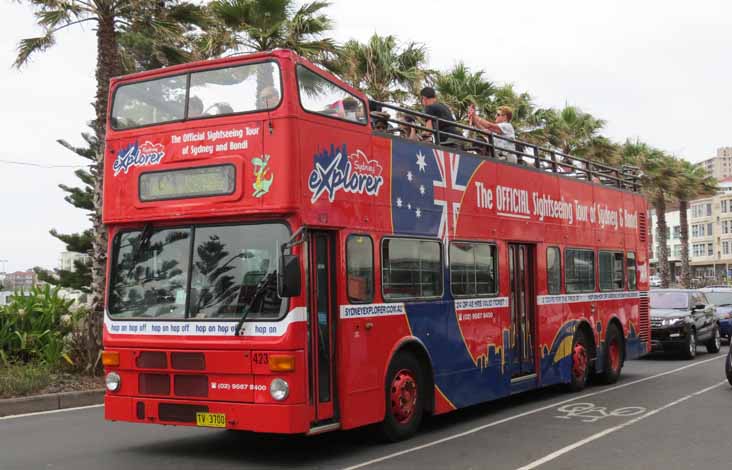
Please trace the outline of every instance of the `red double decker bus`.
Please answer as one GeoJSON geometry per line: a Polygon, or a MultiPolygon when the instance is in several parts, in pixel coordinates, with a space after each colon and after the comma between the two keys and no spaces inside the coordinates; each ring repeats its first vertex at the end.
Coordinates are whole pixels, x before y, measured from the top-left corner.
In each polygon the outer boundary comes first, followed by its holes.
{"type": "Polygon", "coordinates": [[[287,50],[182,65],[123,77],[112,80],[106,148],[104,214],[110,237],[103,359],[106,375],[105,417],[110,420],[175,425],[206,426],[274,433],[314,433],[380,423],[387,437],[396,440],[414,434],[423,417],[554,384],[581,390],[592,373],[611,383],[618,378],[624,361],[649,351],[647,209],[634,174],[514,141],[498,146],[496,138],[465,127],[466,134],[440,135],[440,119],[429,130],[416,112],[412,121],[397,120],[389,105],[369,102],[362,93],[287,50]],[[401,137],[394,123],[431,131],[439,145],[401,137]]]}

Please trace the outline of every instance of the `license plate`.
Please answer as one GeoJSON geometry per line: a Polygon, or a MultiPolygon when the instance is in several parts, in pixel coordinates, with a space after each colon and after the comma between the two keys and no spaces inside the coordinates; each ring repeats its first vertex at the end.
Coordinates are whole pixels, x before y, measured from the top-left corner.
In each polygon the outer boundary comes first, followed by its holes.
{"type": "Polygon", "coordinates": [[[226,428],[226,419],[225,414],[221,413],[217,413],[198,412],[196,415],[196,425],[199,426],[205,427],[226,428]]]}

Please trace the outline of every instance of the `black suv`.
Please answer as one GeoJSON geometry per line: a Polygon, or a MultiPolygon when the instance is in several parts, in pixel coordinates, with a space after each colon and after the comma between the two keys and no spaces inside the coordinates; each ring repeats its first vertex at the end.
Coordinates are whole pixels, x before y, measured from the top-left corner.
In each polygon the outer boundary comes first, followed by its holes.
{"type": "Polygon", "coordinates": [[[710,353],[718,353],[721,347],[721,341],[720,330],[715,313],[715,306],[709,302],[702,291],[690,289],[655,289],[650,292],[650,309],[652,337],[652,350],[670,350],[681,351],[685,357],[690,359],[695,357],[698,343],[704,344],[710,353]]]}

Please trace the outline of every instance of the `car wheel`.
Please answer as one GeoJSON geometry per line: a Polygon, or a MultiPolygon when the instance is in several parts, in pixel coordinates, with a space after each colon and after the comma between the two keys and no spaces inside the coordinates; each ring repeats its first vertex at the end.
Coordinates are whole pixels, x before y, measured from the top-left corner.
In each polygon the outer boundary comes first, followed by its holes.
{"type": "Polygon", "coordinates": [[[685,348],[684,357],[688,359],[693,359],[696,355],[697,344],[696,339],[696,334],[695,330],[691,330],[691,331],[687,337],[685,348]]]}
{"type": "Polygon", "coordinates": [[[572,359],[571,380],[568,386],[569,391],[576,392],[583,390],[586,386],[588,381],[590,365],[590,353],[589,340],[582,329],[578,329],[575,333],[572,346],[572,359]]]}
{"type": "Polygon", "coordinates": [[[710,353],[718,353],[721,348],[721,337],[719,327],[715,325],[712,338],[706,345],[707,351],[710,353]]]}
{"type": "Polygon", "coordinates": [[[617,326],[613,324],[608,327],[606,338],[606,348],[604,366],[603,372],[600,375],[600,380],[606,384],[611,384],[616,382],[620,376],[623,363],[623,346],[622,335],[617,326]]]}
{"type": "Polygon", "coordinates": [[[396,355],[389,366],[385,389],[386,410],[384,419],[381,424],[382,435],[389,441],[394,442],[405,439],[415,434],[421,424],[424,408],[425,392],[422,371],[418,360],[410,353],[401,352],[396,355]]]}
{"type": "Polygon", "coordinates": [[[728,381],[732,386],[732,349],[730,349],[730,351],[725,362],[725,368],[726,376],[728,381]]]}

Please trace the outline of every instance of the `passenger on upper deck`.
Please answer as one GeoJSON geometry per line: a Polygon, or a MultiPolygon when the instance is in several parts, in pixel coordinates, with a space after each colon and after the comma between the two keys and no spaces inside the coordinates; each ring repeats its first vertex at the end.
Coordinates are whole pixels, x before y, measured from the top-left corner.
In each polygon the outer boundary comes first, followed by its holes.
{"type": "MultiPolygon", "coordinates": [[[[424,113],[448,121],[454,122],[455,120],[451,111],[445,104],[437,101],[436,92],[432,87],[424,87],[420,92],[421,102],[424,107],[424,113]]],[[[440,138],[438,143],[454,142],[451,136],[443,134],[443,132],[462,136],[460,129],[452,125],[442,123],[439,128],[440,134],[440,138]]],[[[433,119],[426,122],[426,127],[433,129],[437,129],[437,120],[433,119]]]]}
{"type": "MultiPolygon", "coordinates": [[[[500,106],[497,111],[495,122],[479,117],[476,112],[475,107],[471,104],[468,114],[468,120],[470,124],[478,128],[495,134],[502,138],[515,139],[515,130],[510,122],[512,119],[512,111],[510,107],[506,106],[500,106]]],[[[494,147],[514,151],[516,146],[511,142],[499,138],[494,140],[494,147]]],[[[506,152],[498,151],[496,156],[514,163],[518,162],[516,155],[510,152],[506,152]]]]}
{"type": "Polygon", "coordinates": [[[203,102],[199,97],[195,96],[190,96],[188,104],[188,118],[193,118],[201,116],[203,113],[203,102]]]}

